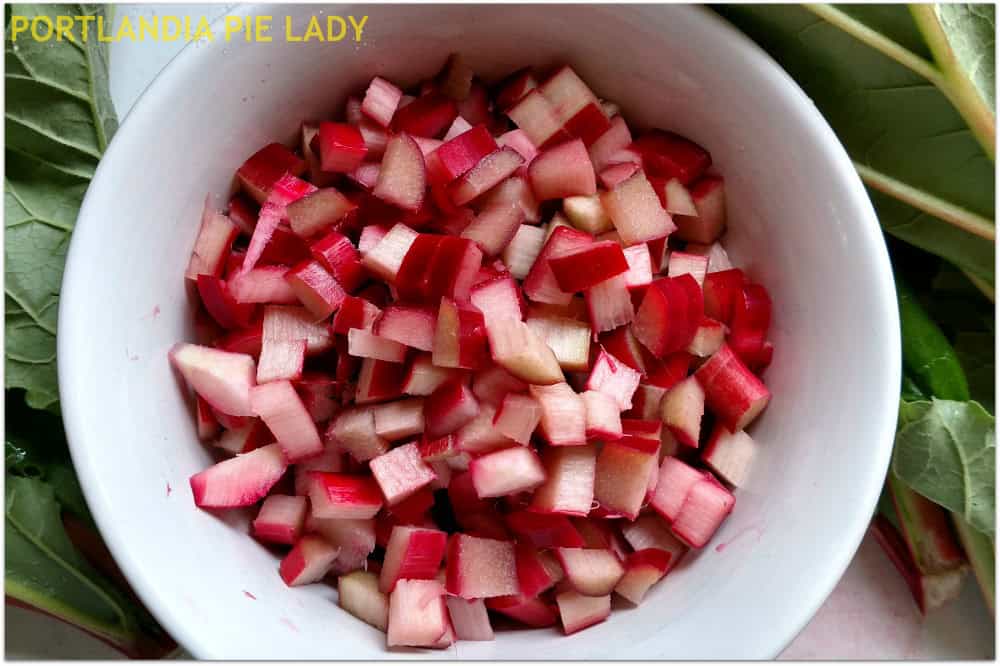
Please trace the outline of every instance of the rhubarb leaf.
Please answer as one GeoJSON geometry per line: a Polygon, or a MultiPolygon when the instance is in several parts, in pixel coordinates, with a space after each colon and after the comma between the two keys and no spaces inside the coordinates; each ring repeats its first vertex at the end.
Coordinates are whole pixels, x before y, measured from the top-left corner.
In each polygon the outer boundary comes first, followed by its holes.
{"type": "Polygon", "coordinates": [[[964,517],[972,527],[991,536],[995,535],[995,419],[977,403],[971,401],[963,402],[933,398],[929,401],[901,402],[893,461],[893,471],[916,492],[964,517]]]}
{"type": "MultiPolygon", "coordinates": [[[[79,27],[73,28],[78,41],[69,40],[40,42],[23,38],[13,42],[8,28],[5,44],[5,173],[4,192],[5,236],[6,388],[25,388],[28,404],[39,409],[57,410],[58,394],[56,376],[55,343],[59,291],[68,242],[82,199],[100,157],[117,126],[109,91],[107,74],[108,44],[95,39],[79,40],[79,27]]],[[[13,12],[30,18],[36,15],[104,15],[105,8],[95,5],[14,5],[13,12]]]]}
{"type": "Polygon", "coordinates": [[[767,50],[795,79],[816,104],[847,149],[868,188],[884,231],[952,262],[990,286],[994,283],[995,194],[992,143],[979,138],[995,126],[994,111],[977,95],[962,94],[962,81],[983,79],[982,63],[993,60],[993,42],[980,38],[981,24],[948,16],[948,44],[962,44],[962,64],[971,68],[969,72],[956,65],[945,72],[938,66],[939,53],[905,5],[849,6],[730,5],[718,8],[723,15],[767,50]]]}

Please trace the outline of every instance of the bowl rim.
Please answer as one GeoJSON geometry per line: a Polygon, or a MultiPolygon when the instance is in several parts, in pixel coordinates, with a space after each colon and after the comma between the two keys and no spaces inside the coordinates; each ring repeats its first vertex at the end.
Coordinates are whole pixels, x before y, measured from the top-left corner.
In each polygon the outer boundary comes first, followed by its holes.
{"type": "MultiPolygon", "coordinates": [[[[145,576],[140,562],[131,557],[128,541],[108,518],[108,504],[99,488],[99,469],[88,464],[87,443],[80,434],[83,414],[67,388],[78,385],[74,349],[77,340],[87,335],[67,316],[77,298],[84,296],[88,266],[85,252],[101,229],[85,220],[100,217],[94,203],[96,190],[113,184],[102,179],[119,153],[126,151],[130,129],[136,125],[134,119],[163,103],[163,91],[183,80],[202,58],[214,57],[226,44],[189,42],[156,74],[126,114],[95,171],[82,204],[67,255],[61,290],[57,342],[57,367],[63,419],[71,456],[83,491],[101,535],[135,593],[178,644],[197,658],[228,658],[213,653],[199,637],[200,631],[174,607],[161,603],[145,576]]],[[[788,89],[792,108],[797,107],[803,121],[821,138],[819,147],[833,165],[832,176],[845,183],[853,208],[863,213],[854,230],[878,275],[877,300],[883,304],[881,327],[897,333],[884,338],[886,367],[882,397],[887,405],[897,401],[901,374],[901,339],[894,278],[886,245],[871,200],[845,149],[811,99],[776,61],[745,34],[705,6],[675,5],[669,10],[687,13],[691,21],[700,21],[742,53],[751,66],[765,70],[788,89]]],[[[838,550],[827,554],[829,563],[821,580],[815,582],[808,597],[801,600],[802,612],[797,621],[789,620],[776,629],[767,649],[746,659],[771,659],[777,657],[796,637],[812,619],[839,582],[861,544],[878,500],[890,461],[898,414],[894,412],[878,416],[876,450],[872,452],[874,472],[861,492],[850,527],[838,550]]],[[[291,5],[252,3],[233,7],[210,24],[217,31],[227,16],[243,16],[284,11],[291,5]]]]}

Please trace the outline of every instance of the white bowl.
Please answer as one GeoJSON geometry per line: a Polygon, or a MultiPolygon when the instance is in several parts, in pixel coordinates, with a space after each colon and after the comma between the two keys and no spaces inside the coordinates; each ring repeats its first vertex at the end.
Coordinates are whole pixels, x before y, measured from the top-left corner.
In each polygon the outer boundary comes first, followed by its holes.
{"type": "Polygon", "coordinates": [[[778,66],[742,35],[705,10],[681,6],[332,6],[245,6],[240,13],[275,16],[275,43],[203,43],[187,48],[147,90],[115,137],[90,187],[74,235],[63,286],[58,356],[62,405],[73,458],[90,506],[114,556],[144,602],[180,644],[199,658],[380,658],[403,655],[480,659],[770,658],[779,653],[816,611],[849,564],[872,514],[889,461],[900,381],[900,347],[892,274],[877,220],[850,160],[808,98],[778,66]],[[301,120],[332,114],[375,73],[410,84],[433,73],[451,51],[461,51],[485,76],[494,77],[524,66],[570,62],[601,96],[618,101],[633,125],[658,125],[679,131],[707,147],[727,180],[731,253],[774,296],[774,361],[766,376],[774,400],[752,431],[762,446],[748,485],[738,491],[736,509],[709,546],[685,559],[639,608],[616,610],[607,622],[568,638],[553,629],[503,632],[494,643],[461,642],[450,651],[385,652],[383,635],[337,608],[333,588],[319,585],[289,590],[276,574],[276,558],[246,536],[247,511],[215,516],[194,507],[187,479],[213,460],[196,438],[191,409],[166,359],[171,344],[192,338],[191,309],[182,283],[206,191],[221,205],[236,167],[259,146],[275,139],[292,141],[301,120]],[[369,15],[362,44],[285,43],[281,26],[285,14],[304,26],[305,16],[322,13],[369,15]]]}

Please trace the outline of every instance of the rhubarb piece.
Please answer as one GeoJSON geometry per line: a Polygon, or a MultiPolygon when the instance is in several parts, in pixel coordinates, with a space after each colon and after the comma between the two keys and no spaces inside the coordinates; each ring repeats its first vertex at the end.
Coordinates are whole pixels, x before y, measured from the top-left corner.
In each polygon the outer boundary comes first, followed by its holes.
{"type": "Polygon", "coordinates": [[[539,404],[541,409],[540,427],[542,435],[551,446],[577,446],[586,444],[586,409],[582,399],[565,381],[547,386],[531,385],[529,389],[532,396],[539,404]]]}
{"type": "Polygon", "coordinates": [[[506,110],[517,103],[531,90],[536,88],[538,83],[530,69],[524,68],[511,74],[498,84],[498,90],[495,101],[499,109],[506,110]]]}
{"type": "Polygon", "coordinates": [[[270,443],[274,442],[274,437],[260,419],[252,419],[238,427],[225,429],[215,446],[233,455],[244,454],[270,443]]]}
{"type": "Polygon", "coordinates": [[[632,397],[641,379],[641,374],[608,353],[605,349],[601,348],[589,374],[586,384],[587,390],[599,391],[613,398],[619,407],[619,411],[624,411],[632,408],[632,397]]]}
{"type": "Polygon", "coordinates": [[[627,180],[642,169],[639,164],[629,161],[624,162],[618,162],[607,165],[599,174],[599,178],[603,187],[609,190],[613,190],[617,185],[627,180]]]}
{"type": "Polygon", "coordinates": [[[661,130],[652,130],[645,133],[633,142],[632,146],[642,157],[644,166],[653,175],[668,179],[676,178],[681,184],[686,186],[701,177],[712,163],[709,153],[693,142],[679,135],[661,130]]]}
{"type": "Polygon", "coordinates": [[[432,342],[433,351],[432,358],[434,365],[444,368],[460,368],[473,369],[480,366],[487,357],[485,323],[482,313],[476,309],[460,305],[445,296],[441,301],[432,342]]]}
{"type": "Polygon", "coordinates": [[[481,405],[480,410],[476,417],[460,429],[456,434],[456,444],[459,450],[474,455],[479,455],[502,448],[510,447],[513,443],[493,426],[496,410],[492,405],[481,405]]]}
{"type": "Polygon", "coordinates": [[[334,568],[340,572],[348,572],[362,567],[376,546],[375,533],[375,523],[373,519],[326,519],[318,518],[312,513],[307,518],[305,528],[307,532],[313,532],[320,535],[330,544],[341,549],[334,568]]]}
{"type": "Polygon", "coordinates": [[[500,366],[494,366],[475,375],[472,385],[473,393],[480,402],[486,404],[499,405],[502,399],[509,393],[521,393],[527,391],[527,384],[513,376],[500,366]]]}
{"type": "Polygon", "coordinates": [[[677,251],[673,251],[670,255],[668,266],[668,277],[676,277],[686,274],[691,274],[695,279],[699,286],[702,286],[708,269],[708,257],[677,251]]]}
{"type": "Polygon", "coordinates": [[[211,208],[207,197],[202,217],[201,225],[185,275],[186,279],[197,280],[199,275],[207,275],[217,277],[221,275],[231,247],[239,232],[238,227],[225,215],[211,208]]]}
{"type": "Polygon", "coordinates": [[[337,231],[333,231],[316,241],[310,247],[311,255],[325,267],[336,279],[347,292],[354,292],[360,285],[364,277],[364,272],[358,252],[350,240],[337,231]]]}
{"type": "Polygon", "coordinates": [[[474,242],[466,239],[444,236],[441,241],[430,265],[426,294],[430,303],[439,303],[440,298],[446,296],[462,303],[468,302],[470,290],[482,263],[483,253],[474,242]]]}
{"type": "Polygon", "coordinates": [[[238,303],[224,281],[213,276],[201,274],[197,276],[197,287],[200,298],[205,308],[215,321],[225,329],[244,328],[248,326],[254,313],[254,305],[238,303]]]}
{"type": "Polygon", "coordinates": [[[546,470],[546,481],[534,492],[530,510],[538,512],[585,516],[590,512],[592,506],[596,463],[596,451],[592,445],[545,449],[542,460],[546,470]]]}
{"type": "Polygon", "coordinates": [[[725,518],[731,511],[735,503],[735,499],[732,494],[713,479],[702,479],[693,484],[688,491],[671,526],[674,535],[687,545],[694,548],[700,548],[707,544],[725,518]]]}
{"type": "Polygon", "coordinates": [[[311,260],[302,263],[289,270],[285,275],[285,280],[289,282],[297,298],[319,319],[324,319],[330,316],[339,308],[347,294],[334,277],[318,262],[311,260]]]}
{"type": "Polygon", "coordinates": [[[500,255],[514,237],[525,218],[521,206],[516,202],[498,202],[483,208],[470,225],[461,232],[461,237],[471,240],[479,246],[485,256],[492,257],[500,255]]]}
{"type": "Polygon", "coordinates": [[[369,301],[364,299],[347,295],[335,315],[331,327],[332,332],[347,335],[351,329],[359,329],[367,331],[373,331],[377,320],[381,314],[381,310],[369,301]]]}
{"type": "Polygon", "coordinates": [[[451,629],[444,598],[444,586],[436,580],[399,580],[389,598],[389,608],[387,628],[387,643],[389,647],[400,646],[423,647],[441,647],[438,642],[451,629]]]}
{"type": "Polygon", "coordinates": [[[622,524],[622,535],[635,552],[647,549],[656,549],[671,555],[671,566],[673,566],[687,550],[686,546],[673,535],[658,515],[647,513],[642,515],[633,522],[622,524]]]}
{"type": "Polygon", "coordinates": [[[671,178],[662,183],[662,186],[657,182],[657,191],[661,196],[661,201],[665,209],[669,213],[678,215],[697,216],[698,213],[689,191],[677,178],[671,178]]]}
{"type": "MultiPolygon", "coordinates": [[[[463,134],[474,127],[462,116],[461,112],[456,117],[445,134],[442,140],[438,142],[438,148],[445,143],[463,134]]],[[[430,153],[425,153],[426,158],[430,153]]],[[[493,150],[491,148],[487,153],[493,150]]],[[[492,135],[489,136],[492,140],[492,135]]]]}
{"type": "Polygon", "coordinates": [[[724,186],[723,178],[716,176],[705,176],[691,187],[691,197],[697,212],[697,216],[678,216],[676,221],[678,237],[689,242],[706,244],[711,243],[720,237],[724,231],[726,223],[726,216],[724,186]]]}
{"type": "Polygon", "coordinates": [[[426,186],[426,169],[421,151],[412,138],[404,132],[392,137],[387,144],[377,180],[372,192],[376,197],[406,210],[417,211],[423,202],[426,186]]]}
{"type": "Polygon", "coordinates": [[[232,353],[198,345],[182,343],[175,346],[169,354],[170,360],[194,391],[216,409],[231,416],[250,416],[254,415],[250,402],[250,391],[254,385],[255,365],[253,358],[246,354],[232,353]]]}
{"type": "Polygon", "coordinates": [[[514,542],[481,538],[465,534],[455,533],[449,539],[446,558],[447,566],[447,580],[446,584],[448,593],[467,599],[486,598],[517,594],[518,590],[514,542]]]}
{"type": "Polygon", "coordinates": [[[486,641],[494,640],[494,633],[491,626],[487,610],[483,599],[466,600],[459,597],[448,596],[446,600],[449,616],[454,627],[456,636],[459,640],[486,641]]]}
{"type": "Polygon", "coordinates": [[[670,553],[657,549],[647,549],[630,553],[625,560],[625,574],[619,581],[615,588],[615,592],[633,604],[639,605],[650,587],[665,576],[669,569],[672,558],[670,553]]]}
{"type": "Polygon", "coordinates": [[[663,422],[673,435],[681,444],[689,447],[698,448],[701,420],[704,413],[705,401],[705,394],[695,377],[688,377],[666,392],[661,403],[661,417],[663,422]]]}
{"type": "Polygon", "coordinates": [[[628,289],[627,274],[612,277],[586,290],[585,295],[589,318],[593,332],[599,334],[616,328],[632,322],[635,316],[635,312],[631,296],[628,289]]]}
{"type": "Polygon", "coordinates": [[[326,436],[334,441],[357,461],[364,462],[383,454],[388,450],[388,443],[376,433],[374,410],[370,408],[353,408],[342,412],[331,422],[326,436]]]}
{"type": "Polygon", "coordinates": [[[625,274],[625,283],[630,289],[647,285],[652,282],[653,269],[651,256],[648,244],[643,243],[623,249],[623,253],[628,264],[628,270],[625,274]]]}
{"type": "Polygon", "coordinates": [[[645,499],[651,474],[655,471],[658,461],[659,441],[651,441],[633,438],[616,442],[609,442],[604,445],[597,459],[594,494],[595,498],[605,510],[623,516],[629,520],[635,520],[645,499]]]}
{"type": "Polygon", "coordinates": [[[436,92],[431,93],[418,98],[407,104],[401,103],[394,115],[392,122],[392,128],[398,132],[405,132],[413,136],[435,138],[443,133],[450,125],[458,114],[458,110],[454,101],[436,92]]]}
{"type": "Polygon", "coordinates": [[[383,127],[390,127],[393,115],[398,107],[403,94],[401,90],[390,82],[380,77],[376,76],[369,85],[361,105],[360,111],[383,127]]]}
{"type": "Polygon", "coordinates": [[[588,147],[589,153],[595,172],[599,172],[612,163],[610,157],[632,144],[631,134],[625,120],[619,115],[615,115],[610,120],[610,127],[588,147]]]}
{"type": "Polygon", "coordinates": [[[588,390],[581,394],[586,409],[586,437],[609,441],[621,438],[622,432],[619,406],[613,397],[597,391],[588,390]]]}
{"type": "Polygon", "coordinates": [[[428,438],[435,439],[453,432],[470,422],[478,414],[480,407],[474,395],[464,381],[451,381],[442,385],[426,398],[424,406],[425,428],[425,433],[428,438]]]}
{"type": "Polygon", "coordinates": [[[632,327],[635,335],[644,346],[657,358],[662,359],[670,353],[684,349],[689,345],[703,316],[702,292],[691,275],[683,275],[675,278],[667,278],[656,280],[649,285],[643,298],[632,327]]]}
{"type": "Polygon", "coordinates": [[[591,329],[585,322],[556,315],[530,315],[526,322],[528,326],[552,351],[561,368],[571,372],[587,371],[589,361],[591,334],[591,329]]]}
{"type": "Polygon", "coordinates": [[[408,399],[382,404],[373,408],[375,429],[378,436],[390,441],[395,441],[421,434],[424,429],[423,399],[408,399]]]}
{"type": "Polygon", "coordinates": [[[403,381],[402,389],[405,394],[417,396],[429,396],[438,388],[449,381],[459,379],[462,375],[460,371],[453,369],[438,367],[433,364],[430,355],[420,355],[413,360],[403,381]]]}
{"type": "Polygon", "coordinates": [[[271,188],[275,182],[287,173],[293,176],[299,176],[306,170],[307,164],[286,147],[278,143],[272,143],[262,148],[252,156],[237,170],[236,175],[238,181],[245,192],[261,205],[268,198],[271,188]]]}
{"type": "Polygon", "coordinates": [[[346,197],[335,188],[324,188],[311,193],[289,204],[286,209],[289,223],[293,232],[302,238],[308,238],[328,229],[342,220],[347,214],[356,209],[357,205],[346,197]]]}
{"type": "Polygon", "coordinates": [[[686,351],[694,355],[702,358],[706,358],[714,354],[721,346],[725,340],[725,327],[719,322],[708,317],[704,317],[698,327],[693,338],[686,351]]]}
{"type": "Polygon", "coordinates": [[[546,590],[552,587],[563,577],[561,566],[553,559],[549,553],[543,553],[526,543],[518,543],[516,549],[517,574],[521,594],[527,597],[535,597],[546,590]]]}
{"type": "Polygon", "coordinates": [[[379,578],[376,574],[366,571],[358,570],[338,577],[338,602],[341,608],[364,622],[385,632],[388,625],[389,604],[387,595],[380,591],[378,583],[379,578]]]}
{"type": "Polygon", "coordinates": [[[348,334],[348,350],[350,355],[362,358],[376,359],[394,363],[402,363],[406,360],[407,347],[393,340],[380,337],[361,329],[349,329],[348,334]]]}
{"type": "Polygon", "coordinates": [[[250,401],[253,412],[261,418],[275,437],[289,462],[297,462],[318,454],[322,451],[323,446],[315,425],[290,381],[282,380],[256,386],[250,392],[250,401]]]}
{"type": "Polygon", "coordinates": [[[372,459],[369,463],[371,471],[389,506],[397,504],[433,481],[436,477],[432,469],[423,462],[419,449],[414,442],[393,449],[382,455],[372,459]]]}
{"type": "Polygon", "coordinates": [[[373,518],[383,506],[383,497],[375,480],[370,477],[327,472],[311,471],[309,475],[309,493],[312,515],[318,518],[357,519],[373,518]]]}
{"type": "Polygon", "coordinates": [[[545,471],[534,451],[526,447],[514,447],[492,453],[473,459],[469,468],[474,486],[480,498],[499,497],[532,490],[545,481],[545,471]]]}
{"type": "MultiPolygon", "coordinates": [[[[479,203],[480,210],[484,210],[489,207],[501,204],[514,204],[523,214],[524,221],[533,225],[540,221],[540,205],[527,181],[519,173],[503,181],[487,193],[479,203]]],[[[521,166],[518,171],[525,167],[521,166]]]]}
{"type": "Polygon", "coordinates": [[[220,427],[218,421],[213,414],[210,406],[201,396],[196,396],[196,408],[195,410],[198,436],[200,440],[205,441],[213,438],[218,434],[220,427]]]}
{"type": "Polygon", "coordinates": [[[363,136],[358,128],[344,123],[320,122],[317,134],[312,143],[312,148],[319,153],[321,164],[321,169],[326,172],[349,173],[355,170],[365,158],[367,150],[363,136]]]}
{"type": "Polygon", "coordinates": [[[589,548],[556,548],[556,554],[565,573],[566,579],[576,592],[587,596],[598,597],[610,594],[625,572],[620,560],[610,550],[589,548]]]}
{"type": "Polygon", "coordinates": [[[506,318],[518,320],[523,320],[523,310],[519,286],[513,278],[508,276],[498,276],[482,282],[474,286],[470,293],[470,301],[481,313],[487,324],[492,320],[506,318]]]}
{"type": "Polygon", "coordinates": [[[643,349],[629,327],[619,327],[612,331],[604,333],[599,336],[599,341],[605,352],[618,361],[637,371],[641,375],[646,372],[643,349]]]}
{"type": "Polygon", "coordinates": [[[485,126],[476,126],[445,142],[429,156],[427,166],[431,183],[440,184],[448,184],[465,174],[487,156],[497,150],[496,142],[485,126]]]}
{"type": "Polygon", "coordinates": [[[535,88],[529,91],[515,104],[505,111],[518,127],[525,132],[534,145],[542,146],[554,138],[562,137],[569,138],[567,134],[562,129],[562,122],[559,118],[552,103],[535,88]]]}
{"type": "Polygon", "coordinates": [[[330,472],[335,473],[343,471],[344,465],[343,454],[332,446],[328,446],[322,454],[296,464],[294,469],[295,475],[294,491],[297,496],[308,497],[311,483],[308,473],[313,471],[330,472]]]}
{"type": "Polygon", "coordinates": [[[262,343],[256,378],[258,384],[281,380],[296,380],[302,376],[307,344],[305,340],[288,341],[268,339],[262,343]]]}
{"type": "Polygon", "coordinates": [[[228,508],[252,505],[264,497],[284,474],[288,464],[278,444],[271,444],[254,450],[248,453],[222,461],[191,477],[190,484],[196,506],[204,508],[228,508]]]}
{"type": "Polygon", "coordinates": [[[607,619],[610,614],[611,606],[611,599],[610,594],[602,596],[585,596],[573,590],[567,590],[557,595],[556,600],[565,634],[570,635],[607,619]]]}
{"type": "Polygon", "coordinates": [[[444,555],[447,542],[447,534],[438,530],[397,525],[393,527],[386,549],[386,553],[379,579],[378,589],[384,593],[391,593],[398,580],[432,580],[436,578],[444,555]]]}
{"type": "Polygon", "coordinates": [[[566,305],[571,301],[572,294],[561,290],[548,260],[569,252],[591,246],[593,239],[590,235],[567,226],[559,226],[554,230],[538,255],[523,285],[526,296],[534,302],[566,305]]]}
{"type": "Polygon", "coordinates": [[[722,271],[709,273],[706,277],[703,286],[705,315],[724,324],[729,324],[732,318],[735,300],[742,292],[745,279],[742,271],[738,269],[730,269],[722,271]]]}
{"type": "Polygon", "coordinates": [[[525,382],[540,385],[551,385],[562,381],[563,377],[561,368],[551,349],[522,321],[510,318],[492,320],[486,328],[493,360],[514,376],[525,382]]]}
{"type": "Polygon", "coordinates": [[[601,203],[621,237],[624,245],[629,246],[669,235],[676,228],[670,216],[661,206],[655,192],[643,173],[639,171],[610,190],[601,195],[601,203]]]}
{"type": "Polygon", "coordinates": [[[390,305],[382,313],[375,325],[374,330],[376,335],[422,351],[431,351],[434,347],[434,331],[436,316],[431,308],[404,305],[390,305]]]}
{"type": "Polygon", "coordinates": [[[612,222],[605,211],[598,196],[596,194],[587,196],[573,196],[563,199],[563,212],[574,227],[589,234],[596,235],[609,231],[614,228],[612,222]]]}
{"type": "Polygon", "coordinates": [[[723,344],[720,348],[694,375],[705,392],[705,402],[708,407],[730,431],[742,430],[759,415],[769,402],[770,393],[766,386],[749,370],[727,345],[723,344]]]}
{"type": "Polygon", "coordinates": [[[954,536],[945,511],[941,507],[910,489],[895,474],[890,472],[887,481],[899,523],[900,531],[906,541],[917,569],[924,575],[941,574],[965,567],[966,559],[954,536]]]}
{"type": "Polygon", "coordinates": [[[717,425],[707,443],[701,457],[704,462],[722,479],[727,483],[735,487],[740,487],[745,483],[757,446],[753,439],[742,430],[732,433],[722,426],[717,425]]]}
{"type": "Polygon", "coordinates": [[[242,304],[266,303],[275,304],[293,304],[299,302],[295,290],[290,282],[285,279],[289,269],[283,266],[263,266],[247,271],[239,272],[232,276],[228,284],[229,291],[237,303],[242,304]]]}
{"type": "Polygon", "coordinates": [[[530,598],[524,595],[519,594],[492,598],[485,601],[487,608],[517,621],[528,626],[537,628],[554,626],[558,619],[558,615],[556,609],[551,603],[544,601],[540,598],[530,598]]]}
{"type": "Polygon", "coordinates": [[[694,469],[675,457],[669,456],[664,458],[661,464],[655,491],[650,500],[650,506],[669,522],[673,522],[678,516],[687,494],[694,485],[704,479],[704,473],[694,469]]]}
{"type": "Polygon", "coordinates": [[[403,224],[399,223],[394,226],[374,247],[364,254],[362,261],[363,265],[375,275],[389,282],[394,282],[408,252],[419,234],[403,224]]]}
{"type": "Polygon", "coordinates": [[[304,535],[280,563],[279,574],[288,587],[314,583],[323,579],[332,567],[339,554],[339,549],[333,546],[320,537],[313,535],[304,535]]]}
{"type": "Polygon", "coordinates": [[[316,322],[314,316],[304,307],[269,306],[264,309],[262,332],[262,339],[269,339],[291,341],[304,339],[307,343],[307,355],[325,351],[333,347],[332,336],[325,324],[316,322]]]}
{"type": "Polygon", "coordinates": [[[531,396],[515,393],[508,393],[503,399],[496,411],[493,422],[494,428],[504,436],[523,445],[527,445],[540,420],[541,410],[537,402],[531,396]]]}
{"type": "Polygon", "coordinates": [[[536,548],[543,549],[555,547],[578,548],[584,545],[583,540],[579,533],[566,516],[555,514],[541,514],[530,511],[515,511],[505,515],[506,524],[518,539],[526,541],[536,548]]]}
{"type": "Polygon", "coordinates": [[[593,167],[584,142],[577,138],[544,151],[533,159],[528,169],[528,174],[534,194],[539,201],[575,196],[586,196],[596,194],[596,181],[593,167]]]}
{"type": "Polygon", "coordinates": [[[588,246],[560,254],[549,259],[549,264],[561,291],[572,293],[582,291],[598,284],[612,277],[625,273],[630,269],[621,247],[617,243],[607,241],[596,242],[588,246]]]}
{"type": "Polygon", "coordinates": [[[467,172],[448,186],[448,192],[453,205],[460,206],[467,204],[489,190],[514,173],[524,163],[524,159],[515,149],[504,147],[493,152],[483,158],[467,172]]]}

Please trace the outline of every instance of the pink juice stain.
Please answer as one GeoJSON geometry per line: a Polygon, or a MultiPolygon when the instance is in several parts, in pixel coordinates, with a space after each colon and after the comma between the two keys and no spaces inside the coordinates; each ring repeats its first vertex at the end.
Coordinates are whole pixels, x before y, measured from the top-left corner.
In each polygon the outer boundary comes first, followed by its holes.
{"type": "Polygon", "coordinates": [[[256,600],[257,598],[255,595],[250,592],[246,590],[243,590],[243,594],[248,598],[252,600],[256,600]]]}

